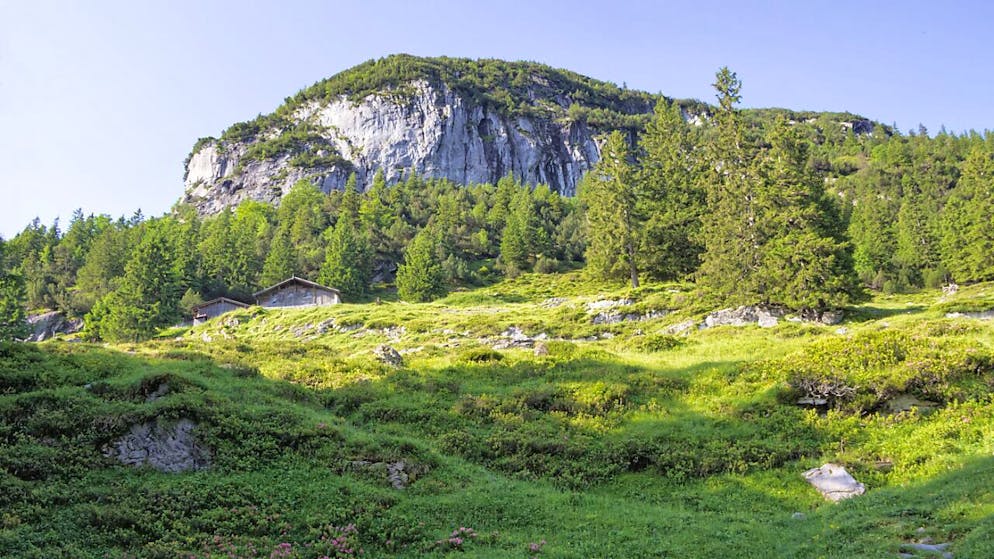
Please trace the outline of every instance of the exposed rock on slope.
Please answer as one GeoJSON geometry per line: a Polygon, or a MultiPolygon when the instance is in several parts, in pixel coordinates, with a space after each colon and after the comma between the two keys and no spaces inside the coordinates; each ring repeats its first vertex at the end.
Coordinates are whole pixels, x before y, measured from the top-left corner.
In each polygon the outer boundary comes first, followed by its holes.
{"type": "Polygon", "coordinates": [[[32,332],[26,340],[30,342],[39,342],[47,340],[59,334],[70,334],[78,332],[83,329],[83,323],[82,319],[69,319],[62,313],[58,311],[53,311],[28,317],[27,321],[32,332]]]}
{"type": "Polygon", "coordinates": [[[205,139],[197,143],[186,165],[186,201],[195,204],[202,214],[210,214],[246,199],[276,202],[295,182],[306,178],[326,191],[343,188],[350,174],[355,171],[360,189],[368,185],[377,170],[383,170],[389,183],[412,171],[424,176],[446,178],[462,184],[493,182],[510,172],[527,184],[545,183],[558,192],[571,196],[581,175],[597,161],[599,150],[594,135],[612,128],[631,128],[644,122],[658,97],[535,64],[451,59],[422,59],[399,56],[359,66],[301,92],[272,115],[231,127],[220,139],[205,139]],[[378,79],[377,87],[358,88],[354,80],[378,79]],[[493,90],[480,90],[487,79],[496,80],[493,90]],[[385,78],[369,78],[383,72],[382,65],[391,67],[385,78]],[[484,76],[467,83],[466,73],[484,76]],[[407,72],[403,79],[393,79],[395,72],[407,72]]]}
{"type": "Polygon", "coordinates": [[[206,469],[210,466],[210,451],[197,441],[193,433],[196,425],[188,419],[183,419],[171,424],[150,422],[134,425],[129,433],[108,446],[104,452],[105,456],[115,458],[123,464],[138,467],[147,465],[159,471],[173,473],[206,469]]]}

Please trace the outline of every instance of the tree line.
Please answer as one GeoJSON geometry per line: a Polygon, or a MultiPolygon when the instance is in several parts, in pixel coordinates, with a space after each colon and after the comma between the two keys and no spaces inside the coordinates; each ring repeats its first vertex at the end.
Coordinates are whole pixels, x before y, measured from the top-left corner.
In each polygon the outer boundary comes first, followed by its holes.
{"type": "Polygon", "coordinates": [[[353,178],[343,191],[326,194],[305,181],[294,186],[276,207],[250,200],[206,219],[181,204],[166,216],[147,220],[140,212],[129,218],[74,214],[66,230],[34,221],[9,241],[0,241],[0,310],[5,309],[0,338],[23,327],[23,309],[54,309],[85,318],[89,336],[113,340],[140,339],[160,326],[180,321],[193,305],[221,295],[248,301],[254,291],[297,274],[341,289],[347,300],[363,300],[375,284],[394,281],[401,299],[428,301],[457,286],[480,284],[527,271],[550,272],[584,265],[590,275],[639,283],[640,279],[693,280],[717,304],[774,304],[805,312],[841,307],[864,298],[867,289],[895,291],[994,279],[994,134],[929,134],[923,128],[907,134],[877,124],[869,135],[855,132],[851,124],[822,117],[798,118],[786,111],[744,111],[738,108],[742,81],[725,67],[716,76],[717,104],[703,124],[689,124],[679,103],[661,99],[649,124],[638,134],[615,132],[603,139],[600,160],[581,182],[577,199],[562,197],[543,185],[523,185],[510,175],[493,184],[462,185],[412,174],[389,188],[380,173],[365,192],[358,192],[353,178]]]}
{"type": "Polygon", "coordinates": [[[775,304],[802,311],[837,308],[864,298],[866,288],[891,292],[938,286],[944,283],[994,280],[994,133],[954,135],[942,130],[932,138],[923,127],[904,136],[894,127],[875,126],[870,134],[855,133],[852,122],[836,122],[824,116],[793,120],[789,111],[743,111],[737,108],[742,84],[734,72],[722,67],[714,84],[718,102],[707,126],[689,126],[678,104],[659,101],[653,118],[634,145],[617,131],[606,139],[598,165],[584,177],[579,189],[589,228],[585,263],[593,274],[607,278],[627,278],[637,287],[640,273],[656,279],[695,279],[705,296],[726,304],[775,304]]]}
{"type": "Polygon", "coordinates": [[[400,297],[414,302],[438,298],[452,287],[488,283],[499,277],[534,270],[549,272],[576,266],[582,261],[584,237],[576,200],[560,196],[546,186],[528,187],[509,175],[495,184],[457,185],[445,179],[428,179],[413,174],[389,188],[379,172],[366,192],[358,192],[354,176],[343,191],[326,194],[305,180],[295,185],[276,207],[251,200],[203,219],[191,206],[180,205],[163,217],[148,219],[139,213],[127,219],[75,213],[65,231],[35,221],[3,246],[1,289],[8,276],[29,309],[57,309],[73,316],[85,316],[86,330],[91,337],[112,340],[137,340],[150,334],[155,328],[182,320],[194,305],[221,295],[249,302],[253,293],[296,274],[340,289],[347,301],[362,301],[376,283],[395,280],[400,297]]]}

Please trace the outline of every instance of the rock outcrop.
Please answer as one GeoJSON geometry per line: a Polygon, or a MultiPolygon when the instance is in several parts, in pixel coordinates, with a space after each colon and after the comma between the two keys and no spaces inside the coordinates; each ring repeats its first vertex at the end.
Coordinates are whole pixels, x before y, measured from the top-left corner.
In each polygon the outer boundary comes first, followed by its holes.
{"type": "MultiPolygon", "coordinates": [[[[402,98],[371,93],[357,103],[343,95],[329,102],[310,102],[297,109],[292,117],[296,123],[308,123],[320,138],[317,154],[326,164],[295,165],[292,152],[261,158],[249,154],[254,141],[209,141],[201,143],[187,162],[185,201],[194,204],[202,214],[213,214],[248,199],[276,203],[298,180],[309,180],[326,192],[343,187],[354,170],[360,189],[370,184],[377,169],[383,171],[388,182],[399,180],[403,174],[414,172],[423,176],[445,178],[461,184],[495,182],[510,172],[527,184],[547,184],[558,193],[573,195],[580,177],[599,159],[599,147],[594,138],[596,130],[581,121],[504,114],[496,108],[475,104],[445,85],[419,80],[409,84],[412,94],[402,98]]],[[[563,113],[573,101],[566,95],[547,100],[563,113]]]]}
{"type": "Polygon", "coordinates": [[[742,306],[734,309],[724,309],[710,313],[700,327],[707,328],[718,326],[742,326],[754,324],[764,328],[776,326],[781,318],[787,314],[781,309],[771,307],[751,306],[742,306]]]}
{"type": "Polygon", "coordinates": [[[193,432],[196,426],[189,418],[170,423],[150,422],[133,425],[129,433],[104,448],[104,455],[117,460],[123,464],[138,467],[146,465],[162,472],[176,473],[206,469],[210,466],[210,451],[196,439],[193,432]]]}
{"type": "Polygon", "coordinates": [[[394,367],[399,367],[403,366],[404,362],[403,358],[399,352],[391,346],[383,344],[376,347],[373,351],[375,357],[380,361],[394,367]]]}
{"type": "Polygon", "coordinates": [[[40,342],[50,339],[59,334],[70,334],[78,332],[83,329],[83,319],[69,319],[62,313],[58,311],[53,311],[45,313],[29,316],[27,320],[31,333],[25,341],[34,342],[40,342]]]}
{"type": "Polygon", "coordinates": [[[786,310],[781,308],[757,305],[758,306],[743,306],[715,311],[709,314],[698,328],[703,329],[719,326],[743,326],[755,324],[763,328],[769,328],[777,326],[782,318],[794,322],[807,322],[828,325],[838,324],[843,318],[843,311],[836,310],[803,312],[799,315],[788,315],[786,310]]]}
{"type": "Polygon", "coordinates": [[[969,318],[979,320],[989,320],[994,319],[994,309],[990,310],[982,311],[974,311],[952,312],[946,314],[946,318],[969,318]]]}

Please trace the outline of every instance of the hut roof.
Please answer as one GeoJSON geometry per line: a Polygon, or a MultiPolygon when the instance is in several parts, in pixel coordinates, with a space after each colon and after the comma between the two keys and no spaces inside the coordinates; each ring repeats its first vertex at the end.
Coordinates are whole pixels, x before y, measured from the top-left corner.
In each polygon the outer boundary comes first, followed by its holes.
{"type": "Polygon", "coordinates": [[[195,312],[203,308],[222,302],[226,302],[243,308],[247,308],[251,305],[225,297],[218,297],[216,298],[199,304],[192,307],[192,310],[195,312]]]}
{"type": "Polygon", "coordinates": [[[253,297],[258,298],[267,294],[285,287],[293,283],[299,284],[304,286],[332,292],[338,295],[341,294],[339,290],[329,287],[301,278],[293,276],[288,279],[253,294],[253,297]]]}

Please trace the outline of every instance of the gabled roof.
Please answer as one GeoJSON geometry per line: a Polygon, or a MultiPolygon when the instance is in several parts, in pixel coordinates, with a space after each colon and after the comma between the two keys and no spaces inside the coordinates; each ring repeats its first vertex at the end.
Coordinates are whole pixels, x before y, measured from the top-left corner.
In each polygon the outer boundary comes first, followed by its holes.
{"type": "Polygon", "coordinates": [[[282,288],[292,283],[296,283],[308,287],[320,289],[332,292],[339,295],[341,294],[339,290],[329,287],[301,278],[293,276],[286,280],[267,288],[253,294],[253,297],[258,298],[268,293],[282,288]]]}
{"type": "Polygon", "coordinates": [[[220,302],[226,302],[243,308],[247,308],[251,305],[225,297],[218,297],[212,300],[193,306],[192,308],[193,312],[198,310],[220,302]]]}

